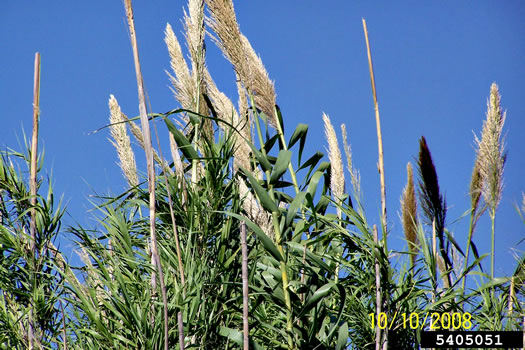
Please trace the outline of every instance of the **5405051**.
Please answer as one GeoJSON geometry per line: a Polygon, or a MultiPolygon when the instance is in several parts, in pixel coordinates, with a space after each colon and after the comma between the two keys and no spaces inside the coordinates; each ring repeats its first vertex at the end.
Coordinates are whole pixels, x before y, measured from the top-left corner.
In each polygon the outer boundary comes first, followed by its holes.
{"type": "Polygon", "coordinates": [[[471,348],[483,347],[484,348],[523,348],[523,333],[519,331],[501,331],[497,332],[493,331],[446,331],[440,330],[438,331],[423,331],[421,334],[421,347],[442,348],[454,347],[471,348]]]}

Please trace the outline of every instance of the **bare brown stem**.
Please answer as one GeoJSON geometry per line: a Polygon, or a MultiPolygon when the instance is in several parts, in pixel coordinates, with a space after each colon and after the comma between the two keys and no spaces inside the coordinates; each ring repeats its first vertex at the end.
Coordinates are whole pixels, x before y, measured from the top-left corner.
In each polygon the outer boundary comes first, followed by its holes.
{"type": "Polygon", "coordinates": [[[376,90],[374,73],[370,45],[368,35],[367,26],[364,17],[362,20],[363,26],[367,49],[369,67],[372,89],[374,104],[376,122],[378,145],[378,151],[379,157],[378,170],[380,174],[381,195],[382,213],[382,219],[383,231],[386,238],[387,226],[386,199],[386,195],[385,174],[384,165],[383,146],[379,111],[377,95],[376,90]]]}
{"type": "Polygon", "coordinates": [[[161,262],[158,252],[157,241],[155,229],[155,219],[156,215],[155,200],[155,171],[153,161],[153,150],[151,140],[151,136],[147,113],[143,79],[141,71],[136,34],[134,23],[133,9],[131,0],[125,0],[125,6],[133,52],[138,91],[139,105],[139,111],[141,122],[142,131],[144,136],[144,142],[148,172],[149,210],[150,208],[150,231],[152,246],[152,253],[155,258],[159,276],[164,309],[164,349],[168,350],[169,346],[168,340],[168,311],[166,291],[161,262]]]}
{"type": "MultiPolygon", "coordinates": [[[[432,253],[435,260],[437,255],[436,235],[435,219],[434,221],[433,219],[432,226],[432,253]]],[[[436,295],[437,291],[436,288],[437,282],[437,278],[434,282],[434,286],[432,300],[433,304],[436,300],[436,295]]],[[[433,266],[433,272],[435,278],[436,276],[436,266],[433,266]]],[[[437,264],[437,260],[436,259],[436,264],[437,264]]]]}
{"type": "MultiPolygon", "coordinates": [[[[380,278],[381,278],[380,274],[380,270],[379,263],[377,257],[375,259],[375,267],[376,301],[376,317],[379,321],[379,316],[382,311],[382,304],[380,278]]],[[[375,340],[376,344],[376,350],[381,350],[381,330],[379,326],[379,322],[377,322],[376,331],[376,336],[375,340]]],[[[376,224],[373,227],[373,234],[374,244],[378,247],[379,242],[378,238],[378,234],[376,224]]]]}
{"type": "Polygon", "coordinates": [[[62,324],[63,330],[62,328],[63,334],[63,350],[68,350],[67,342],[66,329],[65,319],[65,315],[63,307],[61,300],[59,304],[61,310],[62,318],[62,324]]]}
{"type": "MultiPolygon", "coordinates": [[[[173,204],[168,184],[167,175],[166,170],[164,177],[170,212],[170,217],[172,224],[172,228],[175,241],[176,245],[176,250],[179,268],[179,271],[182,288],[183,295],[184,299],[186,297],[185,278],[184,269],[182,261],[178,231],[173,209],[173,204]]],[[[184,350],[184,328],[182,312],[179,310],[177,317],[178,323],[179,339],[180,349],[184,350]]],[[[163,164],[165,163],[161,148],[157,130],[154,123],[154,128],[157,141],[159,149],[159,153],[163,164]]],[[[181,177],[181,181],[184,181],[183,177],[183,173],[177,171],[176,174],[181,177]]],[[[170,138],[173,138],[172,134],[170,134],[170,138]]],[[[172,151],[177,152],[176,149],[172,151]]]]}
{"type": "MultiPolygon", "coordinates": [[[[32,257],[33,274],[35,273],[34,269],[36,264],[36,254],[35,250],[36,242],[36,212],[34,208],[36,204],[37,186],[36,176],[37,176],[38,139],[39,121],[39,108],[40,86],[40,53],[35,53],[34,72],[34,87],[33,110],[33,128],[31,148],[30,179],[30,203],[32,207],[31,210],[30,233],[30,250],[32,257]]],[[[37,342],[34,338],[33,310],[34,302],[31,297],[31,302],[29,314],[28,337],[28,348],[32,350],[37,342]]]]}
{"type": "Polygon", "coordinates": [[[243,330],[244,350],[249,350],[249,335],[248,304],[249,300],[248,275],[248,253],[246,235],[246,225],[243,221],[241,224],[241,238],[242,260],[242,275],[243,297],[243,330]]]}

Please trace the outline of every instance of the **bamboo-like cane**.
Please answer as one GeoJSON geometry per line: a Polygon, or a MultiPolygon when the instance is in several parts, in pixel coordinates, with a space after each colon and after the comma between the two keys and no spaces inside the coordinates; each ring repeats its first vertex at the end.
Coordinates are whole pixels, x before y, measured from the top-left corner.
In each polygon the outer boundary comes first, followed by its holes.
{"type": "Polygon", "coordinates": [[[60,301],[59,304],[62,316],[62,323],[63,331],[62,329],[63,337],[63,350],[68,350],[67,341],[66,327],[65,320],[65,315],[62,303],[62,301],[60,301]]]}
{"type": "Polygon", "coordinates": [[[385,174],[384,165],[383,146],[379,111],[377,95],[376,90],[374,73],[371,52],[366,22],[364,18],[362,20],[363,26],[367,49],[369,67],[374,103],[377,133],[378,145],[379,162],[378,166],[378,170],[380,174],[381,195],[382,213],[382,217],[383,231],[385,235],[383,239],[386,243],[387,222],[386,203],[386,195],[385,174]]]}
{"type": "MultiPolygon", "coordinates": [[[[159,276],[164,309],[164,349],[168,350],[168,311],[166,291],[161,263],[158,251],[156,234],[155,229],[155,218],[156,214],[155,203],[155,171],[153,161],[153,151],[145,98],[143,78],[141,71],[136,34],[134,23],[133,9],[131,0],[125,0],[125,6],[133,52],[138,91],[139,105],[139,111],[144,139],[144,143],[148,170],[148,184],[149,198],[150,220],[150,231],[152,246],[152,253],[155,258],[159,276]]],[[[183,349],[185,345],[181,344],[179,348],[183,349]]]]}
{"type": "MultiPolygon", "coordinates": [[[[436,239],[436,235],[435,220],[433,220],[432,225],[432,252],[434,259],[436,259],[437,251],[436,239]]],[[[433,292],[432,302],[434,303],[436,300],[436,296],[437,290],[436,292],[437,279],[436,279],[433,292]]],[[[437,259],[433,267],[432,266],[433,270],[434,277],[436,277],[436,273],[437,273],[436,269],[437,259]]]]}
{"type": "MultiPolygon", "coordinates": [[[[380,280],[380,269],[378,259],[376,256],[375,261],[375,271],[376,277],[375,275],[376,291],[376,315],[377,319],[376,332],[376,336],[375,340],[376,344],[376,350],[381,350],[381,330],[379,326],[379,318],[382,311],[382,304],[380,280]]],[[[376,224],[373,227],[373,234],[374,244],[378,246],[378,234],[376,224]]]]}
{"type": "Polygon", "coordinates": [[[249,299],[248,276],[248,252],[246,234],[246,224],[242,221],[241,228],[241,238],[242,260],[242,276],[243,298],[243,336],[244,350],[249,350],[249,324],[248,315],[249,311],[248,306],[249,299]]]}
{"type": "Polygon", "coordinates": [[[511,281],[509,289],[511,289],[509,291],[508,310],[508,314],[509,322],[512,323],[513,306],[513,302],[515,297],[515,286],[514,282],[515,276],[513,276],[512,278],[511,276],[511,281]]]}
{"type": "MultiPolygon", "coordinates": [[[[182,262],[180,243],[178,232],[178,228],[174,214],[173,205],[168,183],[167,176],[164,176],[164,181],[166,188],[168,200],[168,204],[170,212],[170,216],[172,224],[173,237],[175,241],[176,245],[176,251],[179,268],[180,279],[182,287],[183,298],[186,298],[185,276],[183,263],[182,262]]],[[[182,313],[180,310],[177,315],[178,319],[179,341],[181,345],[181,349],[184,349],[184,334],[182,313]]],[[[155,124],[153,124],[159,150],[161,160],[161,164],[165,164],[165,160],[163,156],[157,129],[155,124]]],[[[173,148],[176,147],[176,144],[172,134],[170,132],[170,144],[172,147],[172,155],[175,154],[178,156],[177,150],[173,148]],[[171,143],[172,139],[174,143],[171,143]]],[[[177,171],[178,176],[182,179],[184,175],[182,171],[177,171]]],[[[181,181],[182,185],[185,182],[181,181]]]]}
{"type": "MultiPolygon", "coordinates": [[[[30,203],[33,208],[31,210],[30,233],[30,251],[32,255],[32,264],[34,269],[36,254],[35,255],[36,237],[36,212],[34,208],[36,204],[37,186],[36,176],[37,176],[38,139],[39,121],[40,74],[40,53],[35,53],[34,72],[34,86],[33,109],[33,128],[31,150],[30,177],[30,203]]],[[[38,344],[38,341],[34,339],[33,310],[34,302],[32,297],[29,314],[28,337],[28,348],[32,350],[35,346],[34,342],[38,344]]]]}

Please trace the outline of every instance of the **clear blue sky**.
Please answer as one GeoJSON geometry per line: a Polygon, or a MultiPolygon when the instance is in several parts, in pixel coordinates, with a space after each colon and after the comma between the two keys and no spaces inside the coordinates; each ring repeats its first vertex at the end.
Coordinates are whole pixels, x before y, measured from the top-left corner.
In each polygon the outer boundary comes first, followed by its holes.
{"type": "MultiPolygon", "coordinates": [[[[525,235],[525,229],[514,208],[525,188],[525,97],[525,4],[521,1],[441,1],[427,2],[311,1],[234,1],[241,29],[261,56],[276,87],[277,101],[283,112],[288,138],[298,122],[310,124],[308,153],[326,149],[321,113],[329,114],[335,127],[346,122],[356,166],[361,172],[368,219],[373,223],[378,223],[380,200],[375,123],[361,17],[366,18],[372,47],[384,140],[388,208],[391,248],[404,245],[399,217],[399,198],[406,181],[405,166],[417,156],[419,138],[424,134],[430,147],[449,209],[447,217],[448,227],[464,246],[468,221],[453,222],[469,207],[468,189],[474,158],[473,132],[480,134],[490,86],[494,81],[499,85],[507,120],[505,127],[508,156],[505,171],[505,187],[497,218],[496,275],[510,274],[515,266],[512,248],[522,254],[525,245],[515,246],[525,235]]],[[[108,94],[115,94],[126,115],[138,115],[135,75],[122,1],[21,1],[3,0],[0,6],[0,103],[2,110],[0,133],[0,148],[12,147],[19,150],[17,138],[31,131],[33,63],[36,50],[42,54],[40,139],[46,150],[46,172],[53,172],[56,194],[64,194],[71,216],[84,225],[94,225],[87,196],[94,193],[121,192],[125,186],[107,131],[89,136],[89,132],[108,123],[108,94]]],[[[169,89],[169,82],[164,70],[170,67],[162,33],[168,21],[180,35],[183,1],[135,1],[134,5],[142,68],[153,111],[163,112],[178,106],[169,89]]],[[[220,88],[236,102],[232,69],[211,42],[208,46],[208,66],[220,88]]],[[[485,216],[474,237],[481,252],[489,252],[489,218],[485,216]]],[[[65,224],[73,224],[67,216],[65,224]]]]}

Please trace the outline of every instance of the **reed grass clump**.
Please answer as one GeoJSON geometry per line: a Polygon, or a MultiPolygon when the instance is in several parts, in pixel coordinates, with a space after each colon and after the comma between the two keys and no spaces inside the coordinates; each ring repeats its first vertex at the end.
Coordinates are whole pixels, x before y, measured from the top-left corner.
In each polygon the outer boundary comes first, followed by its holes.
{"type": "MultiPolygon", "coordinates": [[[[368,34],[365,29],[376,117],[381,179],[381,215],[373,221],[366,214],[359,174],[354,165],[345,125],[340,126],[352,190],[346,190],[342,155],[330,117],[322,114],[328,151],[306,154],[309,126],[301,123],[287,136],[283,126],[289,123],[277,104],[274,85],[248,39],[241,33],[231,0],[189,0],[183,19],[185,45],[181,46],[171,26],[166,25],[167,65],[171,66],[170,80],[175,98],[175,108],[165,113],[147,113],[131,0],[126,4],[134,56],[139,102],[139,117],[128,117],[111,94],[109,133],[129,188],[122,193],[95,198],[93,212],[97,223],[90,228],[77,224],[65,230],[81,256],[81,266],[73,266],[63,245],[53,243],[61,230],[63,208],[55,202],[51,184],[44,199],[39,176],[26,175],[16,164],[26,164],[29,169],[41,169],[42,156],[32,153],[2,152],[0,159],[0,349],[129,349],[355,349],[419,349],[421,329],[406,328],[400,315],[417,315],[421,321],[429,314],[461,310],[471,313],[477,330],[521,329],[524,309],[524,257],[519,257],[513,275],[494,279],[483,273],[483,252],[477,252],[473,232],[486,207],[491,215],[493,240],[496,210],[502,196],[505,155],[501,131],[505,119],[496,85],[492,85],[487,114],[477,152],[469,193],[470,222],[464,264],[461,260],[463,243],[456,241],[446,222],[447,207],[426,138],[420,138],[417,161],[419,183],[416,187],[411,163],[407,163],[407,180],[400,203],[402,225],[386,225],[386,191],[382,140],[368,34]],[[237,102],[220,90],[207,68],[205,38],[208,32],[230,62],[236,75],[237,102]],[[146,153],[147,172],[138,172],[127,128],[146,153]],[[160,120],[168,132],[171,161],[165,160],[156,131],[160,120]],[[389,232],[394,232],[403,229],[408,248],[395,251],[388,248],[389,232]],[[386,314],[392,323],[386,328],[381,325],[386,314]],[[41,163],[33,167],[29,158],[36,158],[41,163]],[[36,185],[36,193],[29,190],[29,181],[36,185]],[[380,240],[378,225],[384,230],[380,240]],[[469,249],[475,257],[469,262],[469,249]],[[439,283],[438,268],[444,281],[439,283]]],[[[495,262],[492,250],[492,276],[495,262]]]]}

